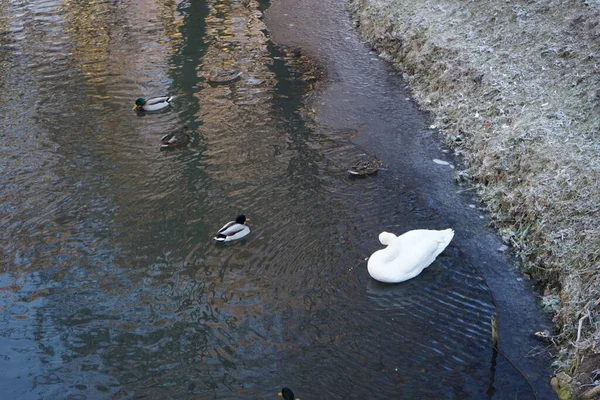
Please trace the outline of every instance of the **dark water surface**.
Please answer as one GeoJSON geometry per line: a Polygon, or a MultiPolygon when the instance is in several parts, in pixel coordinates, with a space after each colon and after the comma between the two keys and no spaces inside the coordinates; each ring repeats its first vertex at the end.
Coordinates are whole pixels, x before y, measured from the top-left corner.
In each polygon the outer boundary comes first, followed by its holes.
{"type": "MultiPolygon", "coordinates": [[[[98,0],[28,1],[0,2],[0,259],[0,391],[2,399],[270,399],[286,384],[302,399],[532,399],[532,388],[514,365],[518,365],[541,394],[547,373],[538,369],[541,363],[524,355],[533,349],[524,332],[542,321],[513,270],[498,293],[483,272],[510,266],[495,251],[495,239],[484,230],[478,215],[455,193],[450,170],[432,163],[429,155],[439,151],[424,119],[407,100],[400,84],[340,20],[340,41],[322,26],[323,40],[312,43],[314,58],[328,59],[327,90],[307,111],[302,104],[321,76],[307,57],[271,42],[261,16],[266,4],[249,1],[98,0]],[[422,276],[400,285],[381,285],[368,278],[365,258],[378,248],[377,234],[384,229],[399,233],[412,228],[449,228],[458,230],[454,242],[422,276]],[[218,227],[242,212],[251,218],[252,234],[234,245],[217,245],[210,239],[218,227]],[[349,180],[343,168],[367,153],[376,152],[389,167],[371,179],[349,180]],[[167,111],[143,115],[130,110],[136,97],[175,94],[174,106],[167,111]],[[160,135],[185,124],[195,132],[190,146],[173,151],[159,151],[160,135]],[[492,353],[489,320],[501,307],[508,353],[513,362],[492,353]],[[236,81],[220,84],[209,83],[210,72],[234,69],[243,73],[236,81]],[[341,57],[355,58],[352,71],[344,71],[341,57]],[[415,136],[394,134],[399,124],[415,136]],[[522,296],[523,308],[504,299],[522,296]],[[335,53],[335,47],[363,53],[335,53]],[[381,77],[383,84],[374,90],[373,82],[381,77]]],[[[275,3],[271,19],[275,30],[292,32],[281,8],[284,3],[275,3]]],[[[308,42],[298,33],[298,46],[308,42]]]]}

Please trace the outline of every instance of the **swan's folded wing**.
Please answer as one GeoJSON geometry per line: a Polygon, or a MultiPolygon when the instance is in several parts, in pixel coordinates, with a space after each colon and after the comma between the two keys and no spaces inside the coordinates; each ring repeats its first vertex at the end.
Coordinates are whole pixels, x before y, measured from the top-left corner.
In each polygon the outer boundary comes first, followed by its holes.
{"type": "Polygon", "coordinates": [[[439,233],[430,231],[424,231],[416,233],[415,238],[419,238],[418,239],[405,244],[404,248],[411,250],[409,251],[401,250],[404,261],[413,268],[423,269],[430,265],[447,246],[452,237],[452,234],[448,235],[447,234],[443,235],[439,233]]]}
{"type": "Polygon", "coordinates": [[[439,253],[438,242],[430,240],[423,240],[412,244],[406,250],[402,249],[401,251],[403,263],[405,266],[406,273],[411,274],[413,270],[418,271],[417,273],[431,264],[439,253]]]}

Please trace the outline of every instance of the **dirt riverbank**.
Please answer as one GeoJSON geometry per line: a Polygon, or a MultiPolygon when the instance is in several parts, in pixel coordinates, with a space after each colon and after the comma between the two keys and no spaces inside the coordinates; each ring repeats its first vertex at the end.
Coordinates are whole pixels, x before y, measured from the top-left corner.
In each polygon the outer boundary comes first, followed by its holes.
{"type": "Polygon", "coordinates": [[[529,1],[479,2],[380,0],[349,0],[349,8],[360,32],[383,57],[394,64],[410,85],[419,104],[435,116],[435,126],[443,132],[449,144],[464,158],[469,169],[457,173],[457,178],[475,186],[504,240],[520,257],[524,274],[539,280],[543,305],[555,315],[556,331],[549,333],[557,347],[556,368],[575,378],[569,384],[580,392],[591,389],[600,368],[600,229],[599,224],[600,184],[599,137],[600,125],[600,7],[598,2],[529,1]]]}

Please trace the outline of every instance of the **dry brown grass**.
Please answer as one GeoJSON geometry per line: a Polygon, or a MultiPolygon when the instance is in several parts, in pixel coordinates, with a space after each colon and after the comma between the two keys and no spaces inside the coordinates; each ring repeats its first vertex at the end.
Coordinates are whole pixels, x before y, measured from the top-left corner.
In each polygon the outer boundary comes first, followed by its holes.
{"type": "Polygon", "coordinates": [[[470,168],[461,175],[471,177],[505,241],[512,245],[521,259],[524,272],[545,282],[545,303],[553,308],[561,346],[556,366],[571,374],[586,373],[577,367],[600,350],[600,5],[598,1],[532,1],[370,0],[349,0],[349,7],[362,33],[384,57],[399,67],[420,104],[434,115],[438,126],[470,168]]]}

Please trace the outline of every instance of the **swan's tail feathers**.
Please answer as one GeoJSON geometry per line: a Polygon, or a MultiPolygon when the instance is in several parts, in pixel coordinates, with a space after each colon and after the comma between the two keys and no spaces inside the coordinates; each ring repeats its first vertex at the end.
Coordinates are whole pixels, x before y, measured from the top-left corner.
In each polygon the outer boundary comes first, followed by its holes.
{"type": "Polygon", "coordinates": [[[442,245],[443,243],[443,248],[447,247],[453,238],[454,236],[454,230],[450,228],[440,231],[442,234],[439,241],[442,245]]]}

